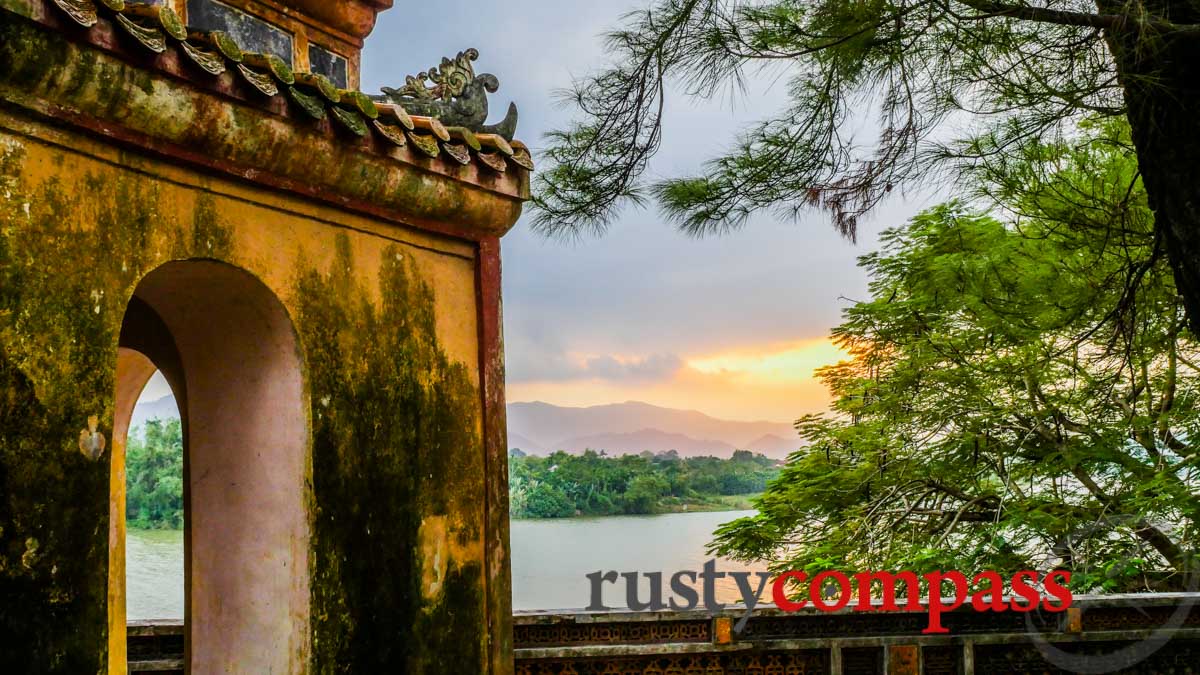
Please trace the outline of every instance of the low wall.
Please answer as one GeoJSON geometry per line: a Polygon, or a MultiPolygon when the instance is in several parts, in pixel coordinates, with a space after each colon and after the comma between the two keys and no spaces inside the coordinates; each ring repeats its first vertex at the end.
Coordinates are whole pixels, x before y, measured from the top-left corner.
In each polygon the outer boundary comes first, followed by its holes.
{"type": "MultiPolygon", "coordinates": [[[[740,634],[732,630],[742,615],[732,610],[713,617],[704,611],[643,613],[618,611],[599,613],[560,611],[519,612],[514,617],[515,673],[519,675],[729,675],[890,674],[1121,673],[1173,674],[1200,673],[1200,594],[1140,594],[1077,597],[1069,612],[983,613],[959,609],[942,616],[949,634],[924,635],[928,617],[922,612],[783,612],[772,607],[755,611],[740,634]]],[[[177,624],[160,623],[130,625],[131,672],[181,672],[170,651],[183,629],[177,624]],[[132,662],[140,657],[146,661],[142,668],[132,662]]]]}
{"type": "Polygon", "coordinates": [[[922,612],[785,612],[772,608],[755,611],[739,635],[732,628],[742,615],[733,611],[714,617],[705,612],[609,613],[532,612],[515,615],[514,637],[517,675],[667,674],[694,675],[794,675],[814,673],[879,673],[972,674],[1072,672],[1200,673],[1200,594],[1143,595],[1078,597],[1069,612],[991,613],[958,610],[942,616],[949,634],[924,635],[928,615],[922,612]]]}

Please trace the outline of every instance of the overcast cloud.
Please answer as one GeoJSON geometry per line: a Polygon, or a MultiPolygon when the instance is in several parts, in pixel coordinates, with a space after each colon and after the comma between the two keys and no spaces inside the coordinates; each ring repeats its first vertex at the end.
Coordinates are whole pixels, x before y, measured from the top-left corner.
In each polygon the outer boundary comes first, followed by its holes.
{"type": "MultiPolygon", "coordinates": [[[[912,199],[885,207],[863,227],[857,246],[837,236],[824,214],[813,213],[796,222],[780,222],[767,213],[753,219],[741,233],[698,241],[679,234],[652,210],[627,210],[606,236],[570,244],[545,240],[529,231],[526,217],[503,241],[506,346],[509,400],[542,399],[564,404],[591,404],[630,399],[697,409],[722,417],[787,419],[825,405],[822,390],[810,377],[820,345],[838,319],[846,298],[864,298],[867,281],[854,260],[874,247],[879,229],[902,221],[930,202],[912,199]],[[802,372],[749,373],[758,354],[802,372]],[[714,361],[736,365],[713,372],[695,364],[714,361]]],[[[517,102],[522,116],[518,136],[537,150],[546,131],[566,124],[572,110],[556,106],[551,93],[604,63],[600,33],[616,24],[624,12],[643,4],[570,0],[508,0],[498,3],[445,0],[435,3],[409,3],[383,14],[363,56],[363,90],[402,84],[405,75],[419,72],[470,46],[480,50],[477,70],[497,74],[502,88],[493,98],[493,112],[502,112],[510,99],[517,102]]],[[[662,149],[651,169],[657,175],[681,175],[730,144],[738,128],[779,108],[784,72],[759,76],[749,102],[698,103],[680,95],[670,99],[662,149]]]]}

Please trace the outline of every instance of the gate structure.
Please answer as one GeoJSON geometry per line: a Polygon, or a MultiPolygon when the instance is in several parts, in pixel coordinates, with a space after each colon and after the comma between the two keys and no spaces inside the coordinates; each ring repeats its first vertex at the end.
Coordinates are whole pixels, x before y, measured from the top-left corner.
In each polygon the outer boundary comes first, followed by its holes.
{"type": "Polygon", "coordinates": [[[513,138],[515,108],[499,123],[487,125],[487,94],[497,90],[495,77],[475,74],[471,49],[377,98],[358,91],[359,48],[389,0],[0,0],[0,671],[7,673],[124,673],[127,669],[124,599],[125,435],[137,396],[155,370],[163,372],[179,403],[183,425],[186,568],[185,667],[190,673],[509,673],[513,670],[498,239],[513,226],[528,195],[529,152],[513,138]]]}

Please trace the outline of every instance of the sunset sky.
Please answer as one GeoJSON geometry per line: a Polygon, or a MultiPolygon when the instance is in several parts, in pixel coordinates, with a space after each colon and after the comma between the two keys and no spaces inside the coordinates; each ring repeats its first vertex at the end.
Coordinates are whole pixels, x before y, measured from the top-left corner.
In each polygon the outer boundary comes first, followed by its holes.
{"type": "MultiPolygon", "coordinates": [[[[606,236],[567,243],[545,240],[528,231],[527,217],[503,241],[505,321],[509,401],[541,400],[562,405],[586,405],[635,400],[702,411],[723,418],[789,421],[803,413],[823,409],[828,400],[812,369],[840,358],[826,337],[848,299],[864,298],[867,281],[854,260],[874,247],[877,231],[929,205],[927,199],[889,204],[866,224],[856,246],[835,235],[826,215],[813,213],[792,224],[764,214],[734,235],[695,241],[676,232],[653,210],[627,210],[606,236]]],[[[516,100],[522,114],[518,135],[537,150],[546,131],[565,123],[572,111],[555,104],[551,93],[604,63],[600,35],[626,12],[645,3],[568,0],[507,0],[488,4],[469,0],[443,0],[437,3],[413,3],[382,15],[363,56],[363,91],[401,84],[406,74],[419,72],[470,46],[480,50],[477,71],[498,74],[502,89],[492,97],[494,113],[516,100]]],[[[680,95],[669,100],[663,149],[652,166],[653,175],[679,175],[730,144],[738,127],[778,109],[787,72],[777,69],[755,77],[748,101],[697,102],[680,95]]]]}

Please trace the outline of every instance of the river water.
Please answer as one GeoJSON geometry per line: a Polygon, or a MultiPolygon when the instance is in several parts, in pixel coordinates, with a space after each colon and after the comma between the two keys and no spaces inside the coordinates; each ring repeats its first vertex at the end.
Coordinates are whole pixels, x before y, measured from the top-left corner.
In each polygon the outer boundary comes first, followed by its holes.
{"type": "Polygon", "coordinates": [[[128,530],[126,538],[126,608],[128,620],[161,619],[182,619],[184,606],[184,555],[183,532],[176,530],[128,530]]]}
{"type": "MultiPolygon", "coordinates": [[[[514,610],[582,608],[590,603],[590,583],[585,575],[594,571],[643,572],[663,572],[665,600],[669,595],[669,578],[674,572],[684,570],[699,571],[710,557],[703,551],[718,525],[754,512],[740,511],[550,520],[513,520],[511,528],[514,610]]],[[[157,619],[183,619],[184,556],[182,531],[129,531],[127,537],[127,619],[132,620],[157,619]]],[[[604,584],[604,602],[611,607],[626,606],[624,579],[618,584],[604,584]]],[[[735,582],[727,578],[717,581],[717,600],[730,603],[739,597],[735,582]]],[[[748,567],[728,560],[718,560],[718,571],[741,571],[748,567]]],[[[641,601],[648,600],[649,592],[643,585],[641,601]]]]}

